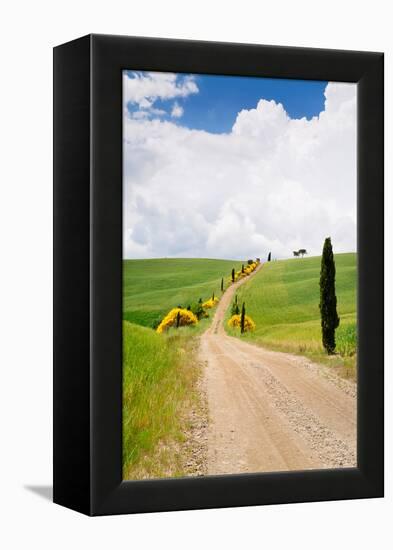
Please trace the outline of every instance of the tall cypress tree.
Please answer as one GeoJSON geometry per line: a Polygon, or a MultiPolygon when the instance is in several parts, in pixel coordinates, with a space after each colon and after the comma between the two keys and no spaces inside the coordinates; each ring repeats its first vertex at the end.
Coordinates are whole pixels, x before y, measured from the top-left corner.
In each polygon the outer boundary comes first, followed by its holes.
{"type": "Polygon", "coordinates": [[[235,270],[236,269],[232,268],[231,277],[232,275],[232,282],[235,282],[235,270]]]}
{"type": "Polygon", "coordinates": [[[221,282],[221,292],[225,291],[224,290],[224,281],[222,277],[221,282]]]}
{"type": "Polygon", "coordinates": [[[266,261],[270,262],[271,260],[271,252],[269,252],[268,256],[268,260],[266,261]]]}
{"type": "Polygon", "coordinates": [[[321,316],[322,339],[323,345],[328,354],[333,354],[336,346],[335,339],[335,331],[339,324],[340,319],[337,313],[337,299],[335,291],[335,265],[333,252],[330,237],[325,239],[322,255],[321,263],[320,282],[320,303],[319,305],[321,316]]]}
{"type": "Polygon", "coordinates": [[[245,331],[245,303],[243,302],[242,306],[240,322],[241,333],[244,333],[245,331]]]}

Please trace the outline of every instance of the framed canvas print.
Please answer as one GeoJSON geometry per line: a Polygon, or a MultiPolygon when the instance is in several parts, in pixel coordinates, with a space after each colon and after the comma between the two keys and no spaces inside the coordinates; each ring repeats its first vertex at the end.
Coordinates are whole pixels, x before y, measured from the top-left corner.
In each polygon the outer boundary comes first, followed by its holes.
{"type": "Polygon", "coordinates": [[[91,35],[54,48],[54,502],[90,515],[97,515],[375,497],[383,496],[383,54],[377,53],[91,35]]]}

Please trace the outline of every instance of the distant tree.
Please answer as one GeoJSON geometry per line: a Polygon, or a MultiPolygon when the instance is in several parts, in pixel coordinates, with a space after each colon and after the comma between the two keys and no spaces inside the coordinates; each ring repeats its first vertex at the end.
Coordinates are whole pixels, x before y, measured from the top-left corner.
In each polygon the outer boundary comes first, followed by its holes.
{"type": "Polygon", "coordinates": [[[180,320],[181,316],[180,315],[180,311],[177,312],[176,321],[176,328],[178,328],[180,324],[180,320]]]}
{"type": "Polygon", "coordinates": [[[222,277],[221,282],[221,292],[225,291],[224,290],[224,280],[222,277]]]}
{"type": "Polygon", "coordinates": [[[191,309],[191,305],[188,305],[187,308],[188,311],[192,310],[191,309]]]}
{"type": "Polygon", "coordinates": [[[247,264],[250,265],[254,262],[253,261],[252,259],[248,259],[247,264]]]}
{"type": "Polygon", "coordinates": [[[242,305],[241,316],[240,323],[241,333],[244,333],[245,329],[245,305],[244,301],[242,305]]]}
{"type": "Polygon", "coordinates": [[[337,311],[337,299],[335,291],[335,264],[332,246],[330,237],[325,239],[321,261],[320,282],[320,302],[319,306],[321,315],[322,343],[328,354],[333,354],[336,346],[335,339],[335,331],[339,324],[340,320],[337,311]]]}
{"type": "Polygon", "coordinates": [[[213,302],[215,298],[215,294],[213,290],[212,297],[213,302]]]}
{"type": "Polygon", "coordinates": [[[235,315],[239,315],[240,311],[238,303],[238,299],[236,294],[235,296],[235,300],[232,305],[231,310],[231,316],[235,315]]]}
{"type": "Polygon", "coordinates": [[[236,269],[232,268],[231,276],[232,278],[232,282],[235,282],[235,270],[236,269]]]}
{"type": "Polygon", "coordinates": [[[299,249],[298,254],[300,254],[303,258],[306,253],[307,255],[307,250],[305,249],[299,249]]]}
{"type": "Polygon", "coordinates": [[[299,251],[293,251],[293,255],[296,257],[299,257],[300,253],[299,255],[299,251]]]}
{"type": "Polygon", "coordinates": [[[244,273],[244,264],[242,264],[241,273],[244,273]]]}
{"type": "Polygon", "coordinates": [[[271,252],[269,252],[267,261],[270,262],[271,260],[271,252]]]}

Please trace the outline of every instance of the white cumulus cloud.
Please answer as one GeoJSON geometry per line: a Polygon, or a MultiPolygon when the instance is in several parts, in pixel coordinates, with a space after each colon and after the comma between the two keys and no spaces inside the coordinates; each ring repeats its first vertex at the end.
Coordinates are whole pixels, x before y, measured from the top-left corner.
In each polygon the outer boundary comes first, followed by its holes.
{"type": "MultiPolygon", "coordinates": [[[[320,254],[325,236],[331,236],[335,252],[356,250],[356,84],[328,83],[325,92],[325,110],[311,120],[290,118],[281,104],[261,99],[253,109],[239,111],[230,134],[215,134],[186,128],[166,120],[148,117],[136,119],[128,112],[124,121],[124,256],[128,258],[166,257],[213,257],[228,258],[265,257],[270,250],[274,257],[288,257],[299,248],[306,248],[310,254],[320,254]]],[[[151,91],[152,82],[142,84],[143,92],[135,86],[124,101],[134,100],[142,109],[144,100],[154,103],[155,94],[151,91]]],[[[167,79],[158,79],[168,95],[176,87],[196,85],[192,80],[177,81],[174,74],[167,79]]]]}
{"type": "Polygon", "coordinates": [[[182,106],[180,106],[176,101],[172,107],[171,116],[175,118],[179,118],[184,114],[184,110],[182,106]]]}
{"type": "MultiPolygon", "coordinates": [[[[123,100],[126,112],[129,105],[133,108],[130,115],[134,118],[147,118],[154,115],[159,116],[166,114],[166,111],[159,109],[155,109],[154,105],[157,100],[170,100],[176,98],[184,98],[192,94],[198,93],[198,88],[193,75],[182,75],[171,73],[149,72],[125,71],[123,75],[123,100]]],[[[172,108],[171,116],[176,117],[182,116],[183,112],[183,108],[175,102],[172,108]]]]}

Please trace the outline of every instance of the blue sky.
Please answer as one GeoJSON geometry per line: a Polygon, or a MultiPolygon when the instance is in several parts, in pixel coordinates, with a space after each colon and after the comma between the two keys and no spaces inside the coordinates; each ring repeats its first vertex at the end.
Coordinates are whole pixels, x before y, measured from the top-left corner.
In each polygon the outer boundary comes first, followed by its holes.
{"type": "Polygon", "coordinates": [[[325,237],[331,236],[335,252],[356,251],[356,118],[357,90],[355,84],[325,82],[165,73],[144,73],[130,70],[123,75],[124,121],[124,231],[123,236],[124,258],[175,257],[233,258],[264,257],[271,251],[274,258],[291,257],[294,249],[305,248],[313,255],[320,254],[325,237]]]}
{"type": "MultiPolygon", "coordinates": [[[[294,119],[299,119],[305,117],[309,119],[320,114],[324,109],[326,81],[313,81],[234,76],[202,75],[191,75],[198,89],[198,93],[176,98],[176,103],[183,108],[184,112],[178,123],[190,129],[204,130],[213,133],[226,133],[230,132],[238,114],[242,109],[254,109],[260,99],[273,100],[277,103],[281,103],[290,117],[294,119]]],[[[154,103],[154,108],[168,112],[173,104],[174,98],[157,98],[154,103]]],[[[130,105],[131,112],[137,108],[135,105],[130,105]]],[[[164,120],[171,115],[161,115],[164,120]]],[[[179,79],[187,75],[178,75],[179,79]]]]}
{"type": "MultiPolygon", "coordinates": [[[[250,109],[255,107],[260,99],[273,100],[283,105],[290,118],[300,118],[305,117],[309,119],[320,114],[324,109],[324,91],[328,82],[277,79],[196,75],[195,80],[199,90],[199,94],[190,96],[177,102],[184,107],[184,114],[180,124],[191,129],[202,129],[214,133],[230,132],[238,114],[242,109],[250,109]]],[[[161,103],[157,103],[158,108],[161,103]]]]}

